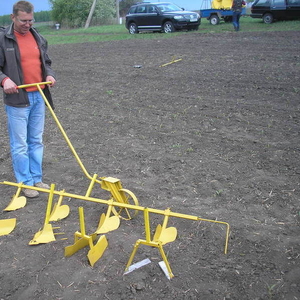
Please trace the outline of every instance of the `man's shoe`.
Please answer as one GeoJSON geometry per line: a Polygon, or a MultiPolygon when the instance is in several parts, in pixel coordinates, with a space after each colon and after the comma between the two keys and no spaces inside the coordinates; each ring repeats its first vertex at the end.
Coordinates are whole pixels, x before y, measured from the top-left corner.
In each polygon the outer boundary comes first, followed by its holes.
{"type": "Polygon", "coordinates": [[[27,189],[23,189],[23,194],[24,192],[25,197],[30,198],[35,198],[39,196],[39,192],[35,190],[27,189]]]}
{"type": "Polygon", "coordinates": [[[50,189],[50,186],[48,184],[41,182],[37,182],[39,183],[35,183],[34,186],[39,188],[50,189]]]}

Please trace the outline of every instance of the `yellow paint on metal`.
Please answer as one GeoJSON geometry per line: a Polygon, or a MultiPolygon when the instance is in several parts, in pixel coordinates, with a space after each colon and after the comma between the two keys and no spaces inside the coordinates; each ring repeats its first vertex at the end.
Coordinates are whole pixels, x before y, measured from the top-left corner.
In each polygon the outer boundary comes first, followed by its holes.
{"type": "Polygon", "coordinates": [[[101,234],[109,232],[117,229],[120,225],[120,218],[117,216],[111,216],[113,199],[112,199],[108,201],[108,209],[106,214],[103,213],[100,218],[100,219],[97,230],[96,231],[97,234],[101,234]]]}
{"type": "Polygon", "coordinates": [[[97,242],[89,251],[87,255],[88,257],[88,259],[92,267],[93,267],[96,262],[101,258],[108,245],[108,242],[105,235],[102,235],[97,242]]]}
{"type": "Polygon", "coordinates": [[[164,67],[171,64],[181,61],[183,59],[175,59],[175,57],[173,57],[171,61],[171,62],[166,63],[162,65],[160,65],[160,67],[164,67]]]}
{"type": "Polygon", "coordinates": [[[5,207],[4,211],[13,211],[21,208],[25,206],[26,204],[26,197],[22,196],[19,196],[22,188],[22,182],[20,182],[16,194],[14,195],[13,196],[10,202],[6,208],[5,207]]]}
{"type": "Polygon", "coordinates": [[[6,219],[0,220],[0,236],[7,235],[11,233],[14,229],[16,225],[16,218],[12,218],[10,219],[6,219]]]}
{"type": "Polygon", "coordinates": [[[57,203],[55,203],[55,204],[52,211],[50,215],[49,221],[57,221],[61,220],[65,218],[69,215],[70,211],[70,207],[67,205],[61,205],[64,197],[63,194],[65,191],[66,190],[62,190],[57,203]]]}
{"type": "Polygon", "coordinates": [[[161,242],[162,244],[163,245],[172,242],[176,239],[177,235],[177,229],[174,227],[167,227],[166,228],[169,217],[170,210],[169,207],[166,211],[165,209],[165,215],[163,223],[163,225],[158,224],[154,235],[153,237],[153,241],[156,242],[161,242]]]}
{"type": "Polygon", "coordinates": [[[230,10],[232,6],[232,2],[234,1],[231,0],[212,0],[211,5],[212,9],[221,9],[230,10]]]}
{"type": "Polygon", "coordinates": [[[79,210],[80,232],[75,232],[74,243],[75,244],[65,247],[65,256],[68,257],[72,255],[81,249],[89,245],[90,249],[87,256],[90,263],[92,267],[93,267],[96,262],[100,259],[108,245],[108,244],[107,240],[105,236],[101,236],[95,245],[93,243],[97,236],[97,234],[95,233],[91,235],[87,235],[85,229],[84,212],[83,207],[79,207],[78,210],[79,210]]]}
{"type": "MultiPolygon", "coordinates": [[[[119,179],[111,177],[103,177],[102,180],[101,187],[106,190],[110,191],[114,200],[118,202],[126,204],[130,204],[130,202],[134,202],[132,203],[137,206],[139,205],[138,200],[134,194],[130,190],[124,189],[123,190],[122,185],[119,179]]],[[[133,213],[129,211],[126,207],[122,207],[118,210],[116,210],[113,206],[112,211],[116,216],[117,216],[123,219],[128,220],[132,219],[138,212],[137,210],[134,210],[133,213]]]]}
{"type": "Polygon", "coordinates": [[[145,231],[146,239],[144,240],[141,239],[137,240],[135,244],[132,252],[126,266],[125,271],[129,271],[128,270],[131,265],[138,248],[141,244],[149,246],[158,248],[161,255],[165,264],[170,278],[173,278],[174,276],[173,274],[165,253],[162,246],[163,245],[161,241],[157,241],[151,240],[150,228],[149,209],[145,207],[144,211],[145,231]]]}
{"type": "Polygon", "coordinates": [[[43,243],[48,243],[56,240],[55,239],[55,238],[53,230],[52,225],[49,223],[51,210],[53,197],[55,188],[55,184],[51,184],[50,190],[46,190],[49,191],[49,194],[47,206],[45,219],[43,228],[35,234],[33,238],[29,243],[29,245],[35,245],[43,243]]]}

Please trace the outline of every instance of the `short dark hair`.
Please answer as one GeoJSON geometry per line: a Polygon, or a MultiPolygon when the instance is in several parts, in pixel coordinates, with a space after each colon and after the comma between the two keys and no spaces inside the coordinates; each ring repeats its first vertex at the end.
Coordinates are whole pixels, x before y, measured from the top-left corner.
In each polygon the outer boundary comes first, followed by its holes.
{"type": "Polygon", "coordinates": [[[34,11],[34,7],[30,2],[26,1],[17,1],[13,6],[13,13],[14,15],[18,15],[19,10],[20,11],[28,13],[32,13],[34,11]]]}

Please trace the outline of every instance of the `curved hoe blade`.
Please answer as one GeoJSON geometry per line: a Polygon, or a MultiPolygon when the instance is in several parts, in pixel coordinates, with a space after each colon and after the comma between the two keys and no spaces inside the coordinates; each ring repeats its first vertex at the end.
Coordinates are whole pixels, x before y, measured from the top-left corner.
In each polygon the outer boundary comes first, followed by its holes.
{"type": "Polygon", "coordinates": [[[21,208],[25,206],[27,201],[25,196],[22,196],[16,197],[16,195],[14,195],[11,200],[11,201],[8,205],[4,210],[5,211],[13,211],[21,208]]]}
{"type": "Polygon", "coordinates": [[[160,241],[162,244],[163,245],[172,242],[176,239],[177,235],[177,229],[174,227],[162,228],[160,224],[158,224],[153,240],[156,242],[160,241]]]}
{"type": "Polygon", "coordinates": [[[163,230],[162,231],[160,236],[159,239],[162,243],[163,245],[167,243],[173,242],[176,238],[177,236],[177,229],[174,227],[169,227],[163,230]]]}
{"type": "Polygon", "coordinates": [[[105,235],[102,235],[99,239],[97,243],[90,249],[87,256],[88,256],[88,259],[92,267],[93,267],[96,262],[100,259],[106,249],[108,245],[108,242],[105,235]]]}
{"type": "Polygon", "coordinates": [[[16,218],[14,218],[10,219],[0,220],[0,236],[7,235],[13,231],[16,225],[16,218]]]}
{"type": "Polygon", "coordinates": [[[48,243],[54,241],[55,241],[55,239],[52,226],[51,224],[46,224],[43,228],[43,229],[39,231],[35,234],[33,239],[29,242],[29,245],[36,245],[42,243],[48,243]]]}
{"type": "Polygon", "coordinates": [[[117,229],[120,225],[120,218],[116,216],[107,217],[104,213],[101,216],[100,221],[98,227],[96,231],[97,234],[101,234],[109,232],[117,229]]]}
{"type": "Polygon", "coordinates": [[[55,204],[52,212],[50,216],[49,221],[57,221],[61,220],[65,218],[69,215],[70,211],[70,207],[67,205],[59,205],[55,204]]]}

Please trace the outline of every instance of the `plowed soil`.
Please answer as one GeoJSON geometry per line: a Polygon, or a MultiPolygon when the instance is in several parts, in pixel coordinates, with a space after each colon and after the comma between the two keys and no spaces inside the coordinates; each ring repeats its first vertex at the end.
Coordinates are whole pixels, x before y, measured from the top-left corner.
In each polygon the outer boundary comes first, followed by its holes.
{"type": "MultiPolygon", "coordinates": [[[[0,299],[41,299],[45,300],[72,299],[176,299],[227,300],[300,299],[300,190],[299,182],[300,168],[299,124],[300,110],[300,32],[226,32],[219,34],[202,34],[198,31],[164,39],[159,34],[152,40],[136,39],[109,42],[50,46],[49,51],[59,83],[52,89],[56,107],[55,112],[88,174],[120,179],[123,187],[135,194],[141,207],[175,212],[203,218],[209,221],[194,221],[175,217],[169,217],[168,227],[177,227],[177,239],[162,246],[175,276],[169,281],[158,264],[162,259],[158,248],[142,245],[138,248],[133,263],[149,258],[151,263],[124,276],[124,271],[136,240],[145,238],[144,216],[142,210],[131,220],[122,220],[118,229],[105,234],[109,244],[101,258],[91,268],[87,255],[91,247],[85,247],[70,257],[64,257],[64,247],[74,244],[74,232],[80,231],[78,207],[84,207],[86,234],[91,235],[97,228],[101,214],[107,211],[108,205],[65,196],[62,203],[71,207],[68,218],[51,223],[55,233],[60,233],[53,242],[29,245],[35,234],[43,228],[49,193],[41,193],[39,198],[28,199],[25,207],[11,212],[3,211],[18,188],[5,184],[0,184],[1,206],[0,219],[16,218],[17,224],[12,233],[0,237],[0,299]],[[228,253],[224,254],[226,225],[210,221],[228,222],[230,226],[228,253]],[[173,64],[162,65],[177,59],[173,64]]],[[[44,138],[44,182],[55,184],[55,190],[85,196],[91,181],[84,173],[74,157],[48,110],[44,138]]],[[[14,182],[10,158],[5,114],[3,104],[0,109],[0,181],[14,182]]],[[[111,195],[96,183],[90,196],[107,201],[111,195]]],[[[150,213],[151,240],[157,224],[163,224],[162,215],[150,213]]],[[[55,194],[53,204],[59,199],[55,194]]]]}

